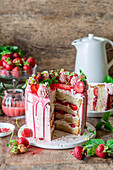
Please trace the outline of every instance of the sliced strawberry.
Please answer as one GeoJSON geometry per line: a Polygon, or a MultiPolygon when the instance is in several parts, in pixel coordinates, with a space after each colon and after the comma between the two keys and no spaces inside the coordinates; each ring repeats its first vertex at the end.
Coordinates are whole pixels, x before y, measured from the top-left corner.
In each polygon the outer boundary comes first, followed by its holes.
{"type": "Polygon", "coordinates": [[[98,96],[98,87],[95,87],[93,91],[94,94],[97,98],[98,96]]]}
{"type": "Polygon", "coordinates": [[[69,124],[72,128],[75,128],[75,124],[71,124],[73,123],[69,124]]]}
{"type": "Polygon", "coordinates": [[[81,81],[77,82],[74,86],[74,90],[78,93],[83,93],[85,88],[85,86],[83,82],[81,81]]]}
{"type": "Polygon", "coordinates": [[[57,86],[56,84],[57,88],[66,90],[71,91],[72,87],[68,85],[64,84],[57,84],[57,86]]]}
{"type": "Polygon", "coordinates": [[[37,94],[37,93],[39,86],[38,84],[32,84],[31,87],[31,91],[37,94]]]}
{"type": "Polygon", "coordinates": [[[21,135],[24,137],[30,137],[31,135],[31,130],[27,128],[26,128],[22,131],[21,135]]]}
{"type": "Polygon", "coordinates": [[[76,104],[74,104],[70,103],[69,105],[72,110],[76,111],[78,108],[76,104]]]}

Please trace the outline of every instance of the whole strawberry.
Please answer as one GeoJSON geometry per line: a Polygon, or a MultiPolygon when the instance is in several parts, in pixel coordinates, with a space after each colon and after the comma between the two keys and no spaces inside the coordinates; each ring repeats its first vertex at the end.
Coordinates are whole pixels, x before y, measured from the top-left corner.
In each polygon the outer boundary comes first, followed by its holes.
{"type": "Polygon", "coordinates": [[[105,150],[104,144],[100,144],[97,148],[95,152],[95,153],[98,157],[103,158],[103,159],[108,157],[108,154],[106,150],[106,152],[102,152],[105,150]]]}
{"type": "Polygon", "coordinates": [[[83,146],[76,146],[73,152],[73,156],[76,158],[80,160],[83,160],[86,156],[87,152],[86,154],[86,151],[83,150],[83,146]]]}
{"type": "Polygon", "coordinates": [[[21,135],[24,137],[30,137],[31,135],[31,130],[27,128],[26,128],[22,131],[21,135]]]}
{"type": "Polygon", "coordinates": [[[20,137],[19,139],[18,137],[17,144],[17,145],[21,145],[22,144],[27,147],[29,145],[29,141],[24,137],[20,137]]]}
{"type": "Polygon", "coordinates": [[[36,62],[35,63],[35,59],[33,57],[29,57],[27,60],[27,62],[29,62],[32,67],[34,67],[36,62]]]}
{"type": "Polygon", "coordinates": [[[24,153],[27,152],[27,148],[28,147],[24,146],[24,144],[21,144],[19,150],[20,153],[24,153]]]}

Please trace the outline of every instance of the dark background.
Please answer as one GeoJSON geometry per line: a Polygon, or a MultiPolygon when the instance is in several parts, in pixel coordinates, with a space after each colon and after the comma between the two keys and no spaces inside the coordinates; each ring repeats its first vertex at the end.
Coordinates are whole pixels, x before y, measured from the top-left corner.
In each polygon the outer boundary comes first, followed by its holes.
{"type": "MultiPolygon", "coordinates": [[[[72,40],[84,37],[88,35],[88,33],[92,33],[96,36],[105,37],[113,41],[113,0],[52,0],[0,0],[0,44],[7,45],[5,44],[11,45],[15,45],[19,46],[26,56],[32,56],[36,58],[38,65],[38,71],[51,69],[64,68],[73,72],[75,63],[75,54],[76,50],[71,44],[72,40]]],[[[113,56],[113,48],[108,53],[108,63],[113,56]]],[[[110,70],[110,75],[113,76],[113,66],[110,70]]],[[[109,44],[106,48],[110,48],[109,44]]]]}

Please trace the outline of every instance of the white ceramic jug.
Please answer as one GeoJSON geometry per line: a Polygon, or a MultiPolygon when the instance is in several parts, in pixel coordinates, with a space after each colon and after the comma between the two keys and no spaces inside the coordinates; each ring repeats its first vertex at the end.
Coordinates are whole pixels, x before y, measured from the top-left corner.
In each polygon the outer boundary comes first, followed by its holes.
{"type": "Polygon", "coordinates": [[[98,37],[94,37],[94,35],[93,34],[89,34],[88,37],[83,38],[79,39],[73,41],[72,44],[73,45],[76,47],[77,51],[75,65],[75,72],[78,73],[79,73],[80,68],[87,76],[88,83],[89,82],[95,82],[100,83],[104,82],[104,79],[105,75],[108,75],[108,71],[109,69],[113,64],[113,58],[109,64],[107,62],[106,48],[105,48],[106,43],[110,43],[112,46],[113,48],[113,42],[105,38],[98,37]]]}

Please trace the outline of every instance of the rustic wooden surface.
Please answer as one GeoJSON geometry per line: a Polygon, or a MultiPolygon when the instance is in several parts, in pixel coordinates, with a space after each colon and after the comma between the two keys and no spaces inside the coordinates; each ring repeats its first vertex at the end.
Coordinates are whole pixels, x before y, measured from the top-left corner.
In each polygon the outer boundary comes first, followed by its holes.
{"type": "MultiPolygon", "coordinates": [[[[67,0],[4,0],[0,0],[0,44],[4,44],[15,45],[19,46],[23,51],[26,56],[34,56],[37,60],[38,66],[38,70],[41,71],[41,70],[63,68],[73,71],[75,62],[75,48],[70,43],[75,39],[87,36],[89,32],[90,33],[94,33],[94,35],[107,38],[113,41],[113,0],[67,0]]],[[[113,56],[113,50],[108,51],[108,61],[110,61],[113,56]]],[[[113,66],[110,70],[110,75],[113,76],[113,66]]]]}
{"type": "MultiPolygon", "coordinates": [[[[34,169],[43,170],[75,170],[73,169],[80,170],[106,170],[113,169],[113,160],[112,158],[102,159],[98,157],[94,157],[84,158],[86,159],[81,161],[76,159],[71,155],[68,152],[74,149],[60,150],[50,150],[44,149],[40,154],[36,154],[32,155],[31,152],[30,152],[23,154],[18,154],[16,155],[12,154],[6,146],[7,143],[9,143],[10,137],[11,136],[6,136],[8,137],[0,138],[0,170],[29,170],[31,169],[36,170],[34,169]]],[[[97,130],[97,138],[101,138],[102,139],[106,142],[109,139],[113,139],[113,133],[107,132],[103,130],[99,130],[98,132],[97,130]]],[[[15,125],[17,127],[16,128],[13,139],[17,139],[17,136],[18,128],[14,119],[10,118],[6,116],[0,116],[0,122],[9,122],[15,125]]],[[[95,126],[98,120],[95,118],[88,118],[88,120],[86,120],[95,126]]],[[[18,119],[18,124],[21,126],[25,124],[25,120],[23,119],[19,120],[18,119]]],[[[112,124],[113,126],[113,118],[112,116],[110,120],[112,124]]]]}

